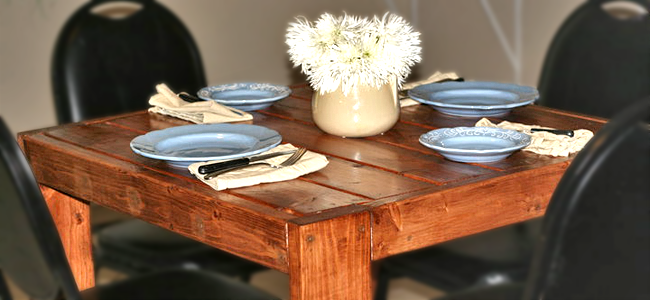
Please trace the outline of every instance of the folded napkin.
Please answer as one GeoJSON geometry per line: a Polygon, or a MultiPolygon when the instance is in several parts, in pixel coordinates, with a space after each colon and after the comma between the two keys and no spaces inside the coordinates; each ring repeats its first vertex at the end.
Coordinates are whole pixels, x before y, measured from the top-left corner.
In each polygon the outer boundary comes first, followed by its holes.
{"type": "Polygon", "coordinates": [[[155,87],[158,93],[150,98],[149,103],[152,107],[148,110],[151,112],[170,116],[200,124],[211,123],[218,123],[242,121],[250,120],[254,117],[250,114],[237,109],[228,107],[220,104],[215,101],[202,101],[190,103],[185,101],[169,89],[168,85],[160,84],[155,87]]]}
{"type": "MultiPolygon", "coordinates": [[[[264,183],[276,182],[294,179],[306,174],[317,171],[325,167],[328,163],[327,158],[323,155],[309,151],[308,150],[296,164],[278,169],[272,168],[268,166],[253,166],[229,172],[207,180],[204,179],[205,174],[198,174],[198,168],[203,165],[216,162],[217,161],[194,163],[188,167],[190,173],[194,174],[198,179],[207,184],[216,190],[222,190],[259,184],[264,183]]],[[[283,144],[259,155],[281,151],[293,150],[297,148],[290,144],[283,144]]],[[[277,156],[263,161],[273,164],[278,164],[287,159],[290,155],[277,156]]]]}
{"type": "Polygon", "coordinates": [[[566,157],[573,153],[580,151],[594,135],[591,131],[583,129],[574,130],[574,136],[570,137],[565,135],[558,135],[548,132],[531,132],[530,128],[537,128],[552,129],[554,128],[543,127],[536,125],[527,125],[505,121],[495,124],[485,118],[481,118],[474,126],[494,127],[519,131],[527,134],[531,136],[531,144],[525,148],[523,150],[545,155],[549,155],[557,157],[560,156],[566,157]]]}
{"type": "MultiPolygon", "coordinates": [[[[437,82],[445,80],[454,80],[460,78],[456,73],[452,72],[447,73],[443,73],[436,71],[435,73],[426,79],[414,82],[402,84],[402,90],[409,90],[418,86],[425,84],[437,82]]],[[[400,100],[400,107],[404,107],[421,104],[419,102],[409,98],[405,98],[400,100]]]]}

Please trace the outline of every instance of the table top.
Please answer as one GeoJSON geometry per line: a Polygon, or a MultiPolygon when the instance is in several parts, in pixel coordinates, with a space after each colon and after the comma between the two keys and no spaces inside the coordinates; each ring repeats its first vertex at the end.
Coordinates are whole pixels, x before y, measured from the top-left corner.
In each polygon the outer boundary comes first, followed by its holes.
{"type": "MultiPolygon", "coordinates": [[[[553,157],[518,151],[505,160],[484,164],[452,162],[418,143],[420,134],[440,127],[473,126],[478,119],[443,115],[425,104],[402,108],[399,124],[385,134],[361,139],[343,138],[324,133],[314,125],[311,115],[311,89],[305,85],[295,85],[291,96],[264,110],[253,112],[254,120],[248,123],[269,127],[281,133],[284,142],[326,155],[330,162],[323,170],[289,181],[257,185],[218,192],[196,179],[185,169],[171,167],[167,163],[138,155],[131,151],[128,143],[135,137],[153,130],[188,124],[184,121],[143,111],[79,123],[63,125],[19,134],[19,140],[39,183],[78,199],[93,202],[137,217],[281,271],[288,271],[288,229],[294,225],[312,224],[362,212],[370,213],[372,261],[381,258],[494,228],[541,216],[556,185],[573,157],[553,157]]],[[[490,118],[494,123],[502,120],[560,128],[598,130],[606,120],[532,105],[515,109],[503,118],[490,118]]]]}

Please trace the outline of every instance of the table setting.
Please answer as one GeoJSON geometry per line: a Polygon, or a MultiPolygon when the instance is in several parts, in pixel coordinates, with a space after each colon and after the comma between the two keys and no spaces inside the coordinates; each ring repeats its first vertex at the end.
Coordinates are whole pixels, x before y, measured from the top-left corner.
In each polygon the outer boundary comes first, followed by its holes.
{"type": "MultiPolygon", "coordinates": [[[[531,105],[540,97],[536,88],[509,83],[467,80],[454,72],[435,72],[423,80],[406,82],[411,66],[421,60],[419,34],[399,16],[387,14],[382,17],[366,18],[346,15],[338,17],[325,13],[314,23],[304,18],[297,18],[286,31],[290,60],[306,74],[313,92],[311,101],[312,121],[325,133],[344,138],[361,138],[381,135],[396,125],[403,108],[424,105],[445,115],[461,118],[478,119],[473,126],[445,127],[423,132],[417,140],[422,146],[453,162],[466,163],[488,163],[503,160],[519,150],[552,156],[567,156],[580,150],[594,134],[584,129],[560,129],[502,121],[495,125],[489,118],[507,118],[512,110],[531,105]]],[[[218,190],[289,180],[320,170],[328,165],[327,156],[306,150],[297,157],[290,156],[300,149],[289,143],[282,144],[282,135],[277,131],[254,123],[252,112],[266,110],[291,95],[291,87],[267,83],[241,82],[206,86],[194,94],[183,91],[175,93],[163,83],[156,86],[157,94],[151,97],[149,112],[177,118],[195,123],[146,133],[133,139],[129,145],[134,152],[148,158],[166,161],[171,166],[186,169],[200,181],[218,190]]]]}
{"type": "Polygon", "coordinates": [[[299,149],[288,143],[280,145],[282,137],[278,132],[263,126],[236,123],[253,120],[253,116],[248,111],[266,108],[278,101],[289,96],[292,91],[289,87],[264,83],[237,83],[206,87],[198,91],[196,96],[185,92],[175,93],[166,84],[162,83],[156,86],[157,93],[149,99],[150,106],[149,112],[173,117],[192,122],[197,124],[179,126],[153,131],[138,136],[130,142],[130,148],[136,153],[148,158],[166,161],[170,166],[186,169],[199,180],[217,190],[288,180],[322,169],[327,165],[328,161],[326,157],[303,148],[299,149]]]}

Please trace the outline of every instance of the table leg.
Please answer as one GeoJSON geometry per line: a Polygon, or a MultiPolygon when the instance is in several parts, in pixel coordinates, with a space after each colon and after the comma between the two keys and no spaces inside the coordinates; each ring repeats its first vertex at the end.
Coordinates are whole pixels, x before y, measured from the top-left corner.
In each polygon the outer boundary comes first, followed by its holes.
{"type": "Polygon", "coordinates": [[[304,224],[289,223],[289,260],[290,292],[292,300],[310,300],[333,299],[366,300],[372,299],[371,282],[371,246],[370,215],[366,212],[362,212],[332,219],[322,220],[304,224]]]}
{"type": "Polygon", "coordinates": [[[79,289],[82,290],[93,287],[95,283],[94,269],[92,257],[92,242],[90,226],[90,212],[89,203],[75,199],[50,188],[41,185],[41,191],[52,215],[57,228],[71,268],[79,289]]]}

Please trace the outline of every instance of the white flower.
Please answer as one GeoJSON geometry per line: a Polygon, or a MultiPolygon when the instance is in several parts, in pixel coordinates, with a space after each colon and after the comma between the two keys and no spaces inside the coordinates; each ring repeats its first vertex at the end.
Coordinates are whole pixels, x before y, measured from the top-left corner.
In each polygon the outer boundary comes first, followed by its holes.
{"type": "Polygon", "coordinates": [[[298,18],[296,23],[291,23],[286,36],[286,42],[289,46],[289,56],[295,67],[302,66],[302,72],[307,75],[312,87],[322,93],[334,91],[341,87],[345,95],[358,85],[374,86],[378,88],[396,77],[400,86],[409,73],[412,66],[421,60],[420,54],[421,50],[419,36],[405,20],[398,16],[386,13],[381,19],[375,16],[371,19],[345,15],[338,17],[325,13],[313,24],[304,18],[298,18]]]}

